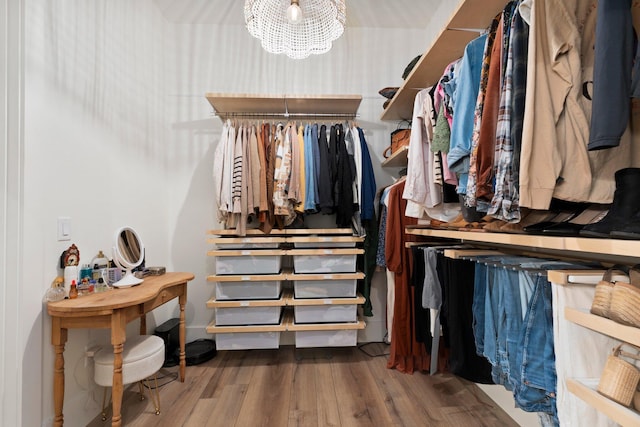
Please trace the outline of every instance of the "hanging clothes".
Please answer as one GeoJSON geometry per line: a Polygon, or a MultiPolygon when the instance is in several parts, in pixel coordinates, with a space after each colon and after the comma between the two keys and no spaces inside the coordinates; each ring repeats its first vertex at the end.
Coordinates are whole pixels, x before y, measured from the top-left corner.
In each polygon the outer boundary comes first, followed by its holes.
{"type": "Polygon", "coordinates": [[[222,223],[226,223],[232,205],[231,190],[233,175],[233,145],[231,141],[235,140],[232,134],[235,130],[228,119],[223,125],[222,131],[218,145],[214,154],[213,171],[215,204],[217,208],[216,215],[218,222],[222,223]]]}
{"type": "Polygon", "coordinates": [[[520,6],[522,16],[529,22],[530,32],[528,52],[527,93],[523,132],[520,172],[520,206],[536,209],[548,209],[552,196],[561,200],[596,203],[612,203],[615,186],[614,175],[617,170],[633,166],[634,155],[628,134],[624,135],[618,148],[609,150],[587,151],[589,136],[589,125],[592,104],[583,88],[593,79],[595,32],[597,1],[524,0],[520,6]]]}
{"type": "Polygon", "coordinates": [[[291,133],[283,125],[278,125],[276,132],[276,159],[274,175],[274,190],[273,194],[274,206],[274,212],[276,220],[281,228],[290,225],[295,220],[295,214],[293,210],[293,205],[289,197],[290,181],[292,165],[292,142],[291,133]]]}
{"type": "Polygon", "coordinates": [[[268,209],[267,196],[267,154],[265,150],[265,145],[263,139],[263,133],[261,128],[257,126],[256,132],[258,155],[258,161],[260,165],[260,170],[258,183],[259,189],[258,216],[260,221],[261,219],[260,215],[268,209]]]}
{"type": "Polygon", "coordinates": [[[249,148],[248,152],[250,161],[251,180],[248,184],[251,190],[250,193],[252,196],[250,200],[250,204],[248,207],[248,212],[252,215],[256,213],[260,206],[260,187],[261,167],[258,145],[258,141],[255,124],[247,127],[249,134],[248,143],[249,141],[249,148]]]}
{"type": "Polygon", "coordinates": [[[493,19],[488,31],[483,50],[483,57],[480,72],[479,88],[473,114],[473,124],[470,145],[469,166],[468,177],[464,192],[465,193],[464,202],[466,206],[475,208],[477,204],[476,201],[477,176],[478,170],[477,166],[478,160],[478,147],[484,107],[489,79],[489,72],[491,65],[491,54],[495,42],[497,30],[499,25],[502,14],[500,13],[493,19]]]}
{"type": "Polygon", "coordinates": [[[376,184],[374,171],[369,152],[365,138],[364,132],[360,127],[354,128],[358,134],[358,138],[361,154],[361,180],[359,196],[360,202],[359,216],[362,226],[365,238],[363,246],[364,251],[363,271],[365,275],[360,291],[365,298],[365,303],[363,306],[363,315],[368,316],[373,316],[372,305],[370,297],[371,285],[376,267],[376,259],[378,248],[378,223],[375,212],[376,184]]]}
{"type": "Polygon", "coordinates": [[[406,202],[401,196],[406,182],[402,181],[390,187],[389,193],[388,212],[385,242],[385,257],[388,270],[394,274],[394,289],[393,322],[391,326],[391,339],[390,354],[387,367],[406,373],[411,373],[415,371],[429,371],[430,357],[422,343],[417,342],[414,329],[414,294],[409,285],[409,280],[411,269],[411,251],[405,248],[405,242],[411,238],[404,233],[406,226],[416,224],[416,219],[405,216],[406,202]]]}
{"type": "Polygon", "coordinates": [[[482,35],[469,43],[465,48],[464,54],[457,66],[456,90],[453,95],[454,99],[453,119],[451,124],[450,148],[447,158],[449,168],[458,175],[459,183],[457,190],[459,194],[464,194],[467,190],[467,181],[469,170],[473,125],[473,117],[480,84],[480,75],[482,63],[482,53],[486,43],[487,35],[482,35]]]}
{"type": "Polygon", "coordinates": [[[594,60],[592,108],[588,150],[597,150],[615,147],[619,145],[621,137],[627,128],[629,121],[633,63],[634,55],[634,42],[637,42],[634,32],[631,9],[632,0],[599,0],[597,8],[597,21],[595,39],[595,56],[594,60]]]}
{"type": "Polygon", "coordinates": [[[414,101],[411,136],[409,145],[406,184],[402,197],[408,201],[406,215],[416,218],[422,218],[425,214],[425,207],[434,207],[442,202],[441,190],[437,186],[433,179],[433,154],[429,149],[433,133],[433,103],[428,88],[418,92],[414,101]]]}
{"type": "Polygon", "coordinates": [[[305,126],[300,125],[298,128],[297,137],[297,143],[299,148],[298,152],[299,158],[299,179],[300,183],[299,196],[299,201],[295,206],[295,211],[300,214],[305,213],[307,198],[307,192],[309,189],[307,161],[305,146],[305,126]]]}
{"type": "Polygon", "coordinates": [[[509,117],[509,112],[505,110],[510,103],[510,92],[503,91],[505,79],[506,49],[508,43],[511,23],[516,2],[510,2],[503,11],[496,35],[496,41],[493,45],[488,79],[478,145],[476,172],[476,206],[479,211],[488,212],[494,191],[496,149],[503,147],[497,145],[496,137],[502,113],[506,121],[509,117]]]}
{"type": "Polygon", "coordinates": [[[493,383],[491,376],[491,366],[486,359],[477,354],[473,332],[473,316],[472,307],[474,291],[474,272],[475,266],[473,262],[464,260],[456,260],[445,257],[443,252],[437,252],[437,265],[436,269],[439,281],[442,285],[442,310],[441,314],[442,322],[445,327],[449,351],[449,371],[466,379],[478,383],[489,384],[493,383]]]}
{"type": "Polygon", "coordinates": [[[270,233],[275,223],[273,198],[274,180],[276,157],[276,150],[275,135],[272,131],[274,127],[267,123],[263,123],[261,128],[262,140],[264,146],[265,158],[266,201],[267,203],[267,209],[261,212],[259,216],[259,228],[266,233],[270,233]]]}
{"type": "Polygon", "coordinates": [[[367,225],[364,221],[375,220],[374,203],[376,183],[370,156],[363,131],[355,126],[345,129],[341,123],[332,126],[331,140],[327,139],[327,126],[315,124],[299,125],[292,122],[285,124],[255,124],[226,121],[223,126],[219,142],[214,153],[214,196],[216,207],[216,219],[230,229],[236,229],[238,235],[245,235],[247,224],[257,218],[258,227],[268,234],[275,224],[280,228],[303,225],[304,216],[319,212],[326,214],[336,214],[336,227],[353,227],[357,235],[365,237],[367,225]]]}
{"type": "Polygon", "coordinates": [[[316,196],[318,192],[316,177],[316,162],[314,156],[314,145],[317,149],[317,144],[313,139],[310,126],[306,125],[304,128],[304,169],[306,181],[304,211],[310,213],[315,212],[317,203],[316,196]]]}
{"type": "Polygon", "coordinates": [[[520,154],[521,126],[523,103],[524,98],[522,94],[523,84],[522,75],[524,70],[524,78],[526,82],[526,70],[523,66],[526,62],[526,57],[523,57],[521,52],[526,49],[525,42],[528,36],[528,31],[517,7],[513,14],[507,51],[507,62],[503,85],[496,140],[496,153],[495,192],[488,213],[496,218],[513,223],[519,222],[521,218],[519,204],[519,196],[517,182],[517,173],[514,167],[519,167],[519,157],[516,162],[514,158],[520,154]],[[517,126],[518,134],[513,132],[517,126]]]}
{"type": "Polygon", "coordinates": [[[336,227],[351,227],[352,218],[356,210],[353,202],[354,198],[353,191],[353,158],[349,154],[346,147],[344,130],[341,124],[336,124],[337,159],[336,166],[335,197],[336,227]]]}
{"type": "Polygon", "coordinates": [[[375,206],[376,189],[377,189],[374,170],[369,151],[365,137],[364,131],[359,127],[355,129],[358,131],[361,155],[361,178],[359,187],[360,189],[359,195],[360,217],[362,221],[373,220],[375,221],[375,206]]]}
{"type": "Polygon", "coordinates": [[[318,140],[319,158],[318,185],[318,197],[317,202],[319,211],[324,214],[329,214],[333,213],[333,186],[332,184],[334,175],[332,170],[333,162],[329,149],[329,141],[327,138],[326,125],[322,124],[320,128],[318,140]]]}

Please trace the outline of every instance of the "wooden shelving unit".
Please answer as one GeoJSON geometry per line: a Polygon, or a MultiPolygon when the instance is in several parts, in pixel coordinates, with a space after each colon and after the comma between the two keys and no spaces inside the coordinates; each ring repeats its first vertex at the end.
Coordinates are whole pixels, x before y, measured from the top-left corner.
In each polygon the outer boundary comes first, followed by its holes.
{"type": "Polygon", "coordinates": [[[365,238],[353,235],[352,229],[297,229],[281,231],[274,236],[255,231],[244,237],[235,237],[235,230],[209,230],[207,242],[217,246],[206,254],[216,258],[216,272],[220,263],[226,263],[219,273],[207,276],[207,281],[216,283],[216,296],[206,301],[206,306],[215,311],[215,318],[206,328],[208,333],[216,334],[221,349],[278,348],[281,332],[294,332],[296,346],[304,347],[327,346],[351,346],[357,344],[357,330],[365,328],[366,324],[361,318],[357,318],[357,306],[365,303],[365,297],[356,293],[356,281],[365,277],[364,273],[356,271],[356,257],[365,251],[357,247],[365,238]],[[281,269],[282,257],[288,257],[294,267],[281,269]]]}
{"type": "Polygon", "coordinates": [[[479,30],[486,29],[494,18],[504,7],[508,3],[504,0],[467,0],[461,3],[450,19],[427,49],[382,114],[381,120],[406,120],[412,118],[414,99],[417,92],[436,83],[442,75],[446,66],[454,60],[461,57],[467,44],[479,35],[479,30]]]}

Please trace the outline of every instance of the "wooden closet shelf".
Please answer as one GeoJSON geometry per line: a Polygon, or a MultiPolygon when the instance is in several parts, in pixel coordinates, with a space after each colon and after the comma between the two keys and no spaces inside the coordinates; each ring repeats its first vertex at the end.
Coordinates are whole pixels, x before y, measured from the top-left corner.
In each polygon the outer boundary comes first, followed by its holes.
{"type": "Polygon", "coordinates": [[[444,256],[448,258],[455,259],[461,259],[465,257],[473,256],[492,255],[499,255],[504,254],[496,250],[471,249],[444,249],[444,256]]]}
{"type": "Polygon", "coordinates": [[[400,149],[394,153],[388,158],[384,160],[381,164],[382,167],[406,167],[408,160],[408,153],[409,147],[405,146],[400,149]]]}
{"type": "Polygon", "coordinates": [[[272,237],[254,236],[252,237],[215,237],[207,239],[207,243],[214,244],[241,244],[262,243],[260,244],[269,243],[284,243],[287,239],[284,237],[272,237]]]}
{"type": "Polygon", "coordinates": [[[287,243],[353,243],[364,242],[364,237],[354,236],[292,236],[284,238],[287,243]]]}
{"type": "Polygon", "coordinates": [[[207,333],[215,334],[236,333],[246,333],[279,332],[287,331],[287,326],[284,319],[278,324],[272,325],[249,325],[227,326],[217,326],[213,320],[206,328],[207,333]]]}
{"type": "Polygon", "coordinates": [[[294,298],[291,294],[286,300],[287,306],[301,306],[324,305],[347,305],[364,304],[365,299],[359,292],[356,297],[346,297],[308,298],[294,298]]]}
{"type": "MultiPolygon", "coordinates": [[[[296,236],[307,235],[311,236],[320,235],[353,235],[353,230],[350,228],[314,228],[288,229],[274,229],[269,233],[265,233],[259,229],[247,229],[246,232],[247,236],[262,236],[266,237],[273,236],[296,236]]],[[[206,235],[223,236],[227,236],[230,238],[238,238],[237,230],[233,229],[215,229],[213,230],[208,230],[206,235]]]]}
{"type": "Polygon", "coordinates": [[[324,248],[320,249],[294,249],[286,250],[286,255],[299,256],[328,255],[359,255],[364,253],[364,249],[346,248],[324,248]]]}
{"type": "Polygon", "coordinates": [[[205,96],[218,116],[223,120],[233,117],[316,117],[355,118],[362,99],[361,95],[276,95],[242,94],[206,93],[205,96]]]}
{"type": "Polygon", "coordinates": [[[569,391],[584,401],[609,417],[614,421],[623,426],[636,426],[640,425],[640,414],[613,401],[597,392],[597,387],[599,380],[598,378],[580,379],[567,378],[566,384],[569,391]]]}
{"type": "MultiPolygon", "coordinates": [[[[548,278],[551,283],[569,286],[579,284],[590,284],[595,286],[600,281],[601,281],[606,270],[598,270],[591,269],[587,270],[554,270],[548,271],[548,278]]],[[[611,279],[613,282],[620,281],[629,281],[627,274],[614,274],[611,279]]]]}
{"type": "Polygon", "coordinates": [[[287,280],[287,275],[283,272],[278,274],[265,274],[243,275],[211,275],[207,276],[207,281],[216,282],[238,282],[269,281],[278,281],[287,280]]]}
{"type": "Polygon", "coordinates": [[[565,317],[567,320],[584,327],[619,340],[633,344],[640,347],[640,329],[634,327],[623,325],[612,320],[600,316],[594,315],[585,310],[576,309],[571,307],[565,307],[565,317]]]}
{"type": "Polygon", "coordinates": [[[364,279],[365,276],[363,272],[347,273],[296,273],[290,272],[286,274],[286,279],[290,281],[306,281],[329,280],[355,280],[364,279]]]}
{"type": "Polygon", "coordinates": [[[220,250],[212,250],[207,252],[207,256],[217,256],[219,257],[232,256],[236,257],[241,256],[281,256],[286,254],[286,251],[282,249],[222,249],[220,250]]]}
{"type": "Polygon", "coordinates": [[[329,323],[309,323],[311,324],[296,323],[291,316],[288,320],[287,331],[294,331],[298,332],[305,331],[335,331],[346,330],[363,329],[366,327],[366,323],[361,317],[355,322],[329,323]]]}
{"type": "Polygon", "coordinates": [[[403,120],[412,118],[414,101],[416,95],[418,91],[436,84],[442,75],[447,65],[463,55],[465,47],[470,41],[479,36],[479,30],[488,28],[492,20],[504,7],[508,2],[504,0],[464,0],[458,7],[452,17],[433,41],[422,56],[382,114],[381,120],[403,120]]]}
{"type": "Polygon", "coordinates": [[[280,274],[273,274],[235,275],[211,275],[207,276],[207,281],[212,282],[242,282],[265,281],[307,281],[330,280],[355,280],[364,279],[365,276],[363,272],[345,273],[295,273],[291,270],[284,269],[280,274]]]}
{"type": "Polygon", "coordinates": [[[634,257],[634,254],[640,254],[640,241],[573,237],[557,237],[534,235],[466,231],[441,230],[413,227],[408,227],[405,233],[420,236],[448,238],[470,243],[474,242],[495,245],[510,246],[542,251],[551,250],[581,254],[600,254],[605,256],[600,259],[604,262],[609,257],[634,257]]]}
{"type": "Polygon", "coordinates": [[[258,307],[277,307],[279,306],[284,307],[292,296],[291,292],[283,292],[278,299],[245,300],[217,300],[213,298],[207,301],[206,306],[209,308],[235,308],[258,307]]]}

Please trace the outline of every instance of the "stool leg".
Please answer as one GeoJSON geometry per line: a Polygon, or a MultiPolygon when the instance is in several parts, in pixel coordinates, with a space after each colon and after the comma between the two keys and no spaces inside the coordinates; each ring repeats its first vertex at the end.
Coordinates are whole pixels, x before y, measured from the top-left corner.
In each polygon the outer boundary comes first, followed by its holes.
{"type": "Polygon", "coordinates": [[[107,406],[106,401],[107,387],[104,387],[103,390],[102,412],[101,414],[102,416],[102,421],[106,421],[107,417],[106,416],[106,410],[107,406]]]}
{"type": "Polygon", "coordinates": [[[160,415],[160,405],[159,390],[157,380],[157,374],[158,373],[154,374],[155,388],[155,396],[154,394],[154,390],[151,389],[148,384],[148,379],[144,379],[150,389],[150,394],[155,407],[156,415],[160,415]]]}
{"type": "Polygon", "coordinates": [[[140,397],[140,401],[146,400],[145,399],[145,395],[143,383],[144,380],[140,380],[138,383],[140,397]]]}

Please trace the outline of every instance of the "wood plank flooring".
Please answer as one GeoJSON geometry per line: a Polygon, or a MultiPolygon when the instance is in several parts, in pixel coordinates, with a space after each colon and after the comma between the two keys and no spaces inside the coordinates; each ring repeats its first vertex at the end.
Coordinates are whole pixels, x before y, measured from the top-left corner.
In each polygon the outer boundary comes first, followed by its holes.
{"type": "MultiPolygon", "coordinates": [[[[426,375],[421,373],[403,374],[386,368],[387,356],[373,357],[367,354],[381,354],[389,348],[382,344],[368,344],[364,348],[298,349],[288,346],[275,350],[220,351],[214,359],[202,364],[188,367],[184,384],[172,379],[177,376],[177,368],[163,368],[159,374],[161,414],[156,416],[150,399],[138,400],[137,386],[127,386],[123,402],[123,425],[134,427],[190,426],[195,427],[304,427],[401,426],[405,427],[486,426],[517,426],[517,424],[474,384],[449,374],[426,375]]],[[[98,415],[88,427],[104,427],[110,425],[110,418],[104,423],[98,415]]]]}

